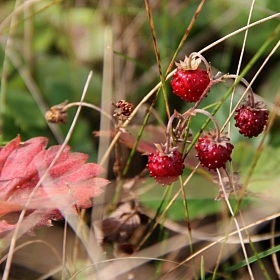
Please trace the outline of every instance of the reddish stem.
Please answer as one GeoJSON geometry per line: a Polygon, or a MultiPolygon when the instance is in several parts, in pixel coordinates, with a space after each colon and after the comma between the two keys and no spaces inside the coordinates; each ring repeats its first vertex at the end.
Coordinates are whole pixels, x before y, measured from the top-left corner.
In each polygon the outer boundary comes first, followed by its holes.
{"type": "Polygon", "coordinates": [[[174,112],[169,119],[166,130],[166,136],[167,140],[166,143],[165,152],[168,153],[170,152],[171,142],[171,136],[173,133],[172,125],[175,118],[177,118],[181,119],[182,117],[182,115],[175,110],[174,112]]]}
{"type": "Polygon", "coordinates": [[[210,79],[210,82],[209,83],[202,94],[199,99],[192,108],[195,109],[197,108],[203,99],[207,94],[212,86],[222,81],[223,79],[223,77],[220,77],[216,79],[210,79]]]}
{"type": "Polygon", "coordinates": [[[189,61],[190,61],[196,57],[200,58],[203,62],[206,68],[207,72],[212,79],[212,74],[210,65],[204,57],[199,53],[194,52],[192,53],[191,53],[189,57],[189,61]]]}
{"type": "MultiPolygon", "coordinates": [[[[240,81],[248,88],[248,100],[250,107],[254,108],[255,106],[254,93],[250,85],[246,79],[242,78],[241,79],[240,81]]],[[[240,77],[237,75],[231,74],[227,74],[223,76],[224,79],[229,78],[235,79],[239,79],[240,77]]]]}
{"type": "Polygon", "coordinates": [[[215,141],[218,143],[220,142],[220,129],[218,124],[216,120],[213,116],[212,114],[205,110],[201,109],[193,109],[193,108],[191,109],[182,115],[185,117],[192,115],[196,113],[201,113],[207,116],[213,123],[215,127],[216,133],[215,141]]]}

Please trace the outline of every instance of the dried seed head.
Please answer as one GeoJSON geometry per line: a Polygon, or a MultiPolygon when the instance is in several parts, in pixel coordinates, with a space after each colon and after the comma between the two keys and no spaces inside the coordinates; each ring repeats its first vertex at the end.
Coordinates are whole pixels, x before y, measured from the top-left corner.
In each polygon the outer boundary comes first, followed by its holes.
{"type": "Polygon", "coordinates": [[[221,176],[221,181],[218,176],[214,176],[213,179],[213,183],[214,183],[219,186],[219,191],[218,196],[214,199],[218,201],[219,200],[222,198],[228,198],[231,193],[234,193],[242,190],[243,189],[243,185],[240,181],[240,177],[239,172],[235,171],[234,171],[232,175],[230,177],[227,173],[223,173],[221,176]]]}
{"type": "Polygon", "coordinates": [[[115,107],[113,116],[117,118],[118,120],[123,121],[129,117],[133,111],[134,110],[134,106],[133,104],[128,102],[124,100],[121,100],[116,103],[112,103],[113,106],[115,107]]]}
{"type": "Polygon", "coordinates": [[[53,123],[59,124],[63,124],[67,123],[67,113],[65,109],[64,111],[64,106],[66,105],[65,101],[64,103],[57,105],[51,107],[45,114],[45,118],[48,122],[53,123]]]}

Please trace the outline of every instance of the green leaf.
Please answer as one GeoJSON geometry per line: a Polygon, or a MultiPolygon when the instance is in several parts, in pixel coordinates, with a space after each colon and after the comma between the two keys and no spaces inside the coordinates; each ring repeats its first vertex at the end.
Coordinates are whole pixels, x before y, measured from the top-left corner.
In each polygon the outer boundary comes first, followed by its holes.
{"type": "MultiPolygon", "coordinates": [[[[280,191],[279,187],[280,175],[280,148],[276,148],[269,146],[265,146],[261,153],[261,154],[253,171],[252,177],[250,179],[247,189],[254,194],[275,200],[276,199],[280,199],[280,191]]],[[[256,154],[256,150],[254,146],[250,145],[250,143],[243,142],[236,145],[236,147],[233,162],[240,172],[241,177],[241,181],[246,181],[249,172],[252,166],[256,154]]]]}
{"type": "MultiPolygon", "coordinates": [[[[215,201],[215,198],[218,192],[218,188],[210,181],[200,175],[196,174],[189,182],[185,188],[187,202],[189,213],[191,219],[200,218],[209,215],[217,213],[221,211],[222,203],[219,201],[215,201]]],[[[155,185],[149,191],[140,196],[140,200],[143,205],[152,209],[155,211],[157,210],[161,203],[161,199],[166,188],[172,188],[169,186],[163,187],[155,183],[153,178],[147,178],[148,182],[155,185]]],[[[167,214],[168,217],[177,221],[186,220],[184,205],[182,199],[183,199],[181,193],[174,202],[168,211],[167,214]]],[[[170,200],[175,195],[180,188],[179,181],[175,182],[170,195],[170,200]]],[[[166,200],[165,207],[168,202],[166,200]]]]}
{"type": "MultiPolygon", "coordinates": [[[[82,66],[77,65],[73,65],[69,60],[65,60],[61,58],[57,57],[50,56],[46,56],[46,57],[39,59],[35,70],[38,83],[50,105],[59,104],[67,99],[71,102],[79,101],[88,75],[90,70],[82,66]]],[[[89,86],[85,101],[91,102],[98,105],[101,95],[101,74],[97,73],[94,73],[89,86]]]]}
{"type": "Polygon", "coordinates": [[[27,130],[31,128],[31,127],[42,128],[46,126],[46,123],[43,116],[31,95],[26,91],[18,89],[9,89],[7,92],[7,99],[6,106],[7,110],[6,111],[8,115],[14,119],[15,124],[23,130],[27,130]]]}
{"type": "MultiPolygon", "coordinates": [[[[280,251],[280,245],[279,245],[259,253],[258,256],[251,256],[253,257],[248,258],[248,262],[249,264],[257,261],[257,257],[260,259],[261,259],[276,253],[280,251]]],[[[225,269],[226,272],[229,272],[234,271],[238,269],[247,265],[247,264],[246,260],[242,260],[244,261],[239,262],[236,264],[230,267],[225,269]]]]}

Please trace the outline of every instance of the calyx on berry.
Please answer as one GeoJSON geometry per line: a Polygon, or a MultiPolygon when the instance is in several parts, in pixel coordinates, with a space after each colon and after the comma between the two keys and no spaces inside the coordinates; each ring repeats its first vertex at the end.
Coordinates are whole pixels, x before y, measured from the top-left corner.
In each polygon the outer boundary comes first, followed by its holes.
{"type": "Polygon", "coordinates": [[[204,98],[209,90],[210,90],[212,77],[209,64],[207,62],[201,55],[196,53],[192,53],[189,57],[186,56],[184,60],[176,63],[177,69],[173,76],[173,78],[170,83],[174,94],[176,95],[185,101],[190,102],[197,102],[204,98]],[[198,67],[202,61],[205,63],[207,70],[198,67]]]}
{"type": "Polygon", "coordinates": [[[178,69],[187,70],[196,70],[200,67],[198,66],[200,65],[202,60],[201,56],[197,57],[196,54],[197,53],[193,53],[188,57],[189,56],[185,56],[185,59],[183,61],[175,62],[175,66],[176,65],[178,69]]]}

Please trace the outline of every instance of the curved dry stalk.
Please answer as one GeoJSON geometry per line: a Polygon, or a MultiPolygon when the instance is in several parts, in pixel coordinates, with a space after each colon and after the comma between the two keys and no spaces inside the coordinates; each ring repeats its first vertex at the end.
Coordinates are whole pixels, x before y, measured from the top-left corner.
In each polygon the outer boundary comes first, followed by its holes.
{"type": "MultiPolygon", "coordinates": [[[[103,260],[98,263],[99,265],[102,264],[111,263],[121,261],[134,260],[144,260],[143,264],[147,262],[153,261],[157,261],[174,264],[178,264],[178,262],[161,258],[151,257],[135,256],[137,257],[131,256],[129,258],[125,257],[121,257],[104,260],[103,260]]],[[[68,279],[71,280],[76,279],[76,278],[79,274],[85,270],[94,266],[94,264],[91,264],[79,270],[73,275],[68,279]]],[[[121,272],[123,273],[127,272],[125,271],[121,272]]],[[[107,275],[110,275],[110,273],[107,273],[107,275]]],[[[118,276],[117,275],[113,275],[116,276],[118,276]]],[[[42,278],[45,279],[47,278],[42,278]]],[[[121,274],[117,274],[119,275],[121,274]]],[[[104,274],[103,276],[105,276],[104,274]]]]}
{"type": "MultiPolygon", "coordinates": [[[[194,253],[190,256],[184,260],[177,266],[173,268],[171,272],[179,267],[185,263],[191,260],[209,249],[214,246],[222,242],[223,242],[229,237],[234,235],[238,233],[238,232],[239,231],[235,230],[213,242],[205,246],[199,250],[194,253]]],[[[260,219],[259,221],[255,222],[240,228],[240,231],[243,231],[261,224],[268,221],[272,220],[280,216],[280,212],[277,213],[275,213],[269,216],[264,219],[260,219]]]]}
{"type": "MultiPolygon", "coordinates": [[[[60,263],[61,259],[58,253],[55,249],[55,248],[45,241],[40,239],[38,240],[27,241],[22,244],[19,245],[15,247],[14,252],[18,251],[25,247],[29,245],[32,245],[37,243],[41,243],[45,245],[49,248],[60,263]]],[[[7,258],[7,254],[0,259],[0,263],[3,263],[7,258]]]]}
{"type": "Polygon", "coordinates": [[[90,108],[99,112],[105,116],[110,120],[113,121],[112,116],[106,112],[104,111],[99,107],[91,103],[83,102],[73,102],[69,103],[64,106],[63,107],[63,111],[67,111],[69,108],[79,106],[86,107],[90,108]]]}
{"type": "Polygon", "coordinates": [[[192,110],[191,108],[191,114],[192,112],[195,113],[200,113],[208,117],[213,123],[215,127],[216,137],[215,135],[215,140],[217,143],[221,142],[220,137],[220,133],[221,131],[217,122],[213,115],[207,111],[203,109],[196,109],[192,110]]]}
{"type": "Polygon", "coordinates": [[[232,208],[228,198],[228,196],[225,190],[224,185],[221,174],[219,170],[220,169],[216,169],[223,192],[225,200],[231,215],[234,221],[236,227],[240,242],[242,248],[246,263],[249,274],[252,280],[254,279],[254,278],[248,259],[248,257],[243,240],[241,233],[241,231],[239,225],[232,208]]]}
{"type": "MultiPolygon", "coordinates": [[[[279,264],[276,253],[273,253],[271,257],[272,257],[272,261],[275,271],[278,276],[278,279],[280,279],[280,269],[279,264]]],[[[271,234],[272,234],[270,243],[272,248],[276,246],[275,241],[276,236],[275,234],[275,230],[276,220],[273,220],[271,224],[271,234]]]]}
{"type": "Polygon", "coordinates": [[[276,13],[276,14],[269,16],[257,21],[239,29],[221,38],[210,44],[206,47],[199,51],[199,53],[202,53],[208,50],[226,40],[235,35],[244,31],[260,24],[278,17],[280,17],[280,13],[276,13]]]}

